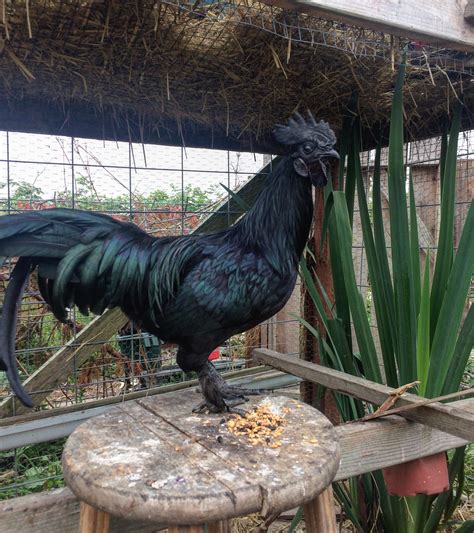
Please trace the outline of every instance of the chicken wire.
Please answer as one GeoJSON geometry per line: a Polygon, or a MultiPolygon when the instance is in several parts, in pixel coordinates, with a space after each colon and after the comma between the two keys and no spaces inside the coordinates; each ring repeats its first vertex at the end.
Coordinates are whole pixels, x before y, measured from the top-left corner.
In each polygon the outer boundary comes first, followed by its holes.
{"type": "MultiPolygon", "coordinates": [[[[235,190],[261,169],[271,156],[244,153],[107,142],[73,138],[0,132],[0,214],[57,206],[90,209],[135,222],[154,235],[185,234],[196,228],[202,220],[212,215],[228,194],[222,186],[235,190]]],[[[82,366],[75,365],[75,370],[58,388],[50,390],[44,408],[49,409],[114,396],[122,399],[126,393],[159,385],[185,380],[190,377],[175,367],[174,348],[160,345],[157,339],[129,327],[120,330],[106,346],[97,344],[97,352],[82,366]]],[[[72,341],[89,319],[73,312],[70,325],[60,325],[43,305],[34,281],[29,287],[22,303],[17,340],[17,348],[23,379],[66,343],[72,341]]],[[[0,499],[61,485],[60,458],[63,440],[8,451],[0,454],[0,499]]],[[[427,250],[436,248],[439,225],[439,167],[440,138],[406,145],[406,161],[412,171],[420,233],[420,255],[425,259],[427,250]]],[[[286,307],[277,316],[251,331],[233,338],[220,348],[220,364],[222,368],[237,368],[246,364],[253,348],[263,346],[282,352],[298,355],[300,346],[298,322],[291,315],[300,313],[300,289],[299,285],[286,307]]],[[[474,155],[473,132],[460,135],[455,232],[458,239],[474,189],[474,155]]],[[[375,338],[377,338],[357,203],[354,218],[353,258],[359,287],[366,301],[375,338]]],[[[371,190],[373,152],[362,154],[368,194],[371,190]]],[[[10,269],[7,264],[0,273],[0,292],[3,296],[10,269]]],[[[10,388],[1,374],[0,401],[8,397],[10,388]]],[[[228,208],[224,216],[229,220],[234,213],[228,208]]],[[[388,217],[387,202],[383,199],[384,214],[388,217]]],[[[386,193],[386,184],[382,175],[382,192],[386,193]]]]}

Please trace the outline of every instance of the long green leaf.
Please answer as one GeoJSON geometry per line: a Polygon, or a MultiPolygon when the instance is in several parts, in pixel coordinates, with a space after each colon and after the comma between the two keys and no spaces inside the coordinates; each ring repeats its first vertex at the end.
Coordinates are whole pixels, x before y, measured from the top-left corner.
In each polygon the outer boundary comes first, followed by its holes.
{"type": "Polygon", "coordinates": [[[417,332],[417,351],[416,355],[417,359],[417,378],[420,382],[419,389],[419,393],[422,397],[425,392],[427,384],[427,380],[430,362],[430,300],[430,271],[429,267],[430,263],[429,251],[426,258],[423,285],[418,317],[417,332]]]}
{"type": "Polygon", "coordinates": [[[463,375],[465,371],[470,354],[472,350],[474,335],[474,305],[471,305],[460,332],[457,340],[452,359],[444,385],[442,394],[447,394],[458,391],[463,375]]]}
{"type": "Polygon", "coordinates": [[[363,529],[361,524],[359,520],[359,515],[358,511],[355,507],[357,504],[357,500],[354,501],[347,493],[346,489],[342,483],[333,483],[333,488],[335,496],[347,516],[351,521],[354,526],[358,532],[363,533],[363,529]]]}
{"type": "Polygon", "coordinates": [[[322,225],[321,236],[320,253],[322,253],[327,233],[329,225],[331,212],[332,210],[333,204],[332,189],[329,194],[326,195],[324,209],[323,220],[322,225]]]}
{"type": "Polygon", "coordinates": [[[360,159],[360,144],[357,130],[353,138],[352,148],[354,163],[354,169],[357,185],[357,189],[361,223],[365,250],[367,259],[374,303],[377,319],[378,330],[380,339],[385,370],[386,379],[389,386],[398,387],[398,381],[393,349],[390,324],[390,318],[388,310],[389,305],[386,299],[387,292],[379,265],[372,230],[362,174],[360,159]]]}
{"type": "Polygon", "coordinates": [[[399,68],[393,99],[389,140],[389,158],[388,177],[390,212],[390,227],[392,251],[392,269],[393,273],[397,331],[397,359],[399,367],[399,378],[402,383],[412,382],[416,377],[416,315],[413,282],[412,265],[410,258],[410,239],[407,208],[406,189],[406,180],[404,162],[402,89],[405,72],[405,65],[401,64],[399,68]]]}
{"type": "Polygon", "coordinates": [[[398,353],[396,342],[397,338],[396,330],[395,307],[393,288],[385,237],[383,211],[382,206],[381,181],[381,145],[378,143],[375,154],[373,181],[373,215],[374,237],[375,249],[381,278],[383,282],[384,300],[384,305],[389,318],[388,321],[388,327],[390,331],[390,336],[386,335],[385,342],[388,343],[387,352],[398,353]]]}
{"type": "Polygon", "coordinates": [[[235,201],[242,210],[243,212],[247,212],[250,208],[251,206],[242,198],[236,192],[229,188],[225,185],[225,184],[221,183],[220,184],[226,191],[235,201]]]}
{"type": "Polygon", "coordinates": [[[339,318],[328,320],[327,326],[330,332],[331,340],[338,355],[341,362],[341,370],[352,375],[359,376],[360,374],[356,364],[355,359],[347,343],[343,326],[339,318]]]}
{"type": "Polygon", "coordinates": [[[418,315],[420,306],[421,290],[420,254],[417,217],[415,199],[413,179],[412,171],[410,167],[409,174],[409,183],[410,205],[410,255],[412,263],[412,268],[413,282],[415,301],[415,309],[416,315],[418,315]]]}
{"type": "Polygon", "coordinates": [[[327,325],[328,317],[321,298],[318,292],[316,285],[312,276],[309,270],[305,257],[303,256],[300,261],[300,272],[306,288],[312,300],[315,305],[316,309],[325,328],[327,331],[327,325]]]}
{"type": "Polygon", "coordinates": [[[341,131],[339,138],[339,153],[340,157],[338,179],[338,190],[344,190],[344,174],[347,154],[353,122],[357,114],[358,96],[356,92],[353,92],[350,99],[344,114],[341,131]]]}
{"type": "MultiPolygon", "coordinates": [[[[332,195],[333,191],[327,191],[330,185],[325,189],[326,199],[325,217],[323,221],[323,227],[326,232],[326,224],[329,231],[329,249],[333,281],[334,297],[337,315],[342,321],[346,335],[348,345],[352,348],[352,338],[350,314],[348,299],[343,278],[343,275],[338,257],[339,244],[337,238],[337,232],[334,226],[334,217],[332,211],[333,198],[332,195]]],[[[357,94],[353,93],[347,107],[343,122],[343,128],[339,137],[340,148],[339,177],[339,190],[344,190],[344,186],[347,186],[347,180],[344,185],[345,160],[352,135],[353,123],[356,115],[357,103],[357,94]]],[[[353,201],[350,210],[350,216],[352,221],[353,207],[353,201]]],[[[322,244],[325,236],[323,232],[322,244]]]]}
{"type": "Polygon", "coordinates": [[[329,224],[329,243],[331,267],[333,280],[333,285],[337,316],[341,319],[348,344],[352,351],[352,338],[351,321],[349,305],[349,301],[344,280],[344,275],[339,257],[340,245],[336,226],[334,213],[331,212],[329,224]]]}
{"type": "Polygon", "coordinates": [[[474,268],[474,201],[472,199],[461,236],[458,249],[448,281],[446,291],[439,310],[439,317],[432,345],[430,367],[426,396],[436,396],[441,394],[452,363],[461,320],[474,268]]]}
{"type": "Polygon", "coordinates": [[[437,253],[432,285],[431,300],[431,331],[433,336],[436,330],[442,301],[445,293],[453,259],[455,194],[458,138],[461,120],[462,106],[458,105],[455,111],[451,127],[449,139],[446,154],[446,161],[444,166],[441,205],[440,226],[437,253]]]}
{"type": "MultiPolygon", "coordinates": [[[[321,359],[322,364],[341,371],[345,371],[344,363],[337,350],[332,348],[321,335],[317,329],[303,318],[289,313],[298,321],[318,340],[321,359]]],[[[356,419],[362,417],[364,413],[362,402],[346,396],[335,393],[332,394],[336,402],[338,410],[342,417],[343,421],[347,421],[356,419]]],[[[344,331],[340,334],[344,337],[344,331]]],[[[323,387],[319,387],[320,392],[323,387]]]]}
{"type": "Polygon", "coordinates": [[[302,520],[304,514],[303,507],[299,507],[289,527],[288,532],[289,533],[293,533],[296,529],[296,528],[302,520]]]}
{"type": "MultiPolygon", "coordinates": [[[[353,149],[348,149],[348,157],[345,188],[345,193],[349,218],[351,227],[353,226],[354,202],[355,198],[356,176],[356,167],[355,169],[356,162],[353,149]]],[[[354,137],[358,122],[353,127],[350,145],[354,145],[354,137]]],[[[357,156],[359,155],[357,151],[357,156]]]]}
{"type": "Polygon", "coordinates": [[[474,532],[474,520],[466,520],[457,530],[456,528],[456,533],[472,533],[473,530],[474,532]]]}
{"type": "Polygon", "coordinates": [[[443,195],[444,175],[446,162],[447,148],[447,132],[446,128],[443,128],[443,132],[441,136],[440,160],[440,192],[441,196],[443,195]]]}
{"type": "Polygon", "coordinates": [[[365,374],[367,378],[380,383],[382,380],[381,373],[364,303],[357,286],[352,257],[352,230],[350,224],[345,195],[340,192],[334,192],[334,205],[335,227],[340,248],[339,255],[347,294],[351,313],[353,318],[355,331],[364,367],[365,374]]]}

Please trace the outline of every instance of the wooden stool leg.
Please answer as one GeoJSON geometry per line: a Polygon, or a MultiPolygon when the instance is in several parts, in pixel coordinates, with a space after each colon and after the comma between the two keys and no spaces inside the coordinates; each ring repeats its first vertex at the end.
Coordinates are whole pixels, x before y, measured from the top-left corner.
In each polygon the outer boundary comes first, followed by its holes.
{"type": "Polygon", "coordinates": [[[330,485],[325,491],[311,501],[304,505],[304,514],[306,530],[312,533],[338,533],[332,487],[330,485]]]}
{"type": "Polygon", "coordinates": [[[109,529],[110,517],[108,513],[99,510],[81,501],[80,508],[80,520],[79,533],[108,533],[109,529]]]}
{"type": "Polygon", "coordinates": [[[207,529],[208,533],[231,533],[231,524],[230,520],[223,520],[221,521],[220,521],[208,524],[208,528],[207,529]]]}
{"type": "Polygon", "coordinates": [[[230,520],[224,520],[222,521],[215,522],[207,524],[207,530],[205,525],[195,526],[172,526],[168,528],[168,533],[231,533],[230,520]]]}

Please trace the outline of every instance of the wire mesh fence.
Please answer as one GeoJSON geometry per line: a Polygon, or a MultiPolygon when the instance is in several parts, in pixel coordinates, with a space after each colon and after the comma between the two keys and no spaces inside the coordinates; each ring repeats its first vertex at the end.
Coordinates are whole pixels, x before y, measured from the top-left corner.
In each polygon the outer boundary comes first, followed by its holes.
{"type": "MultiPolygon", "coordinates": [[[[98,211],[125,220],[130,220],[155,236],[189,234],[211,217],[218,217],[222,227],[242,212],[231,211],[228,190],[238,190],[271,160],[270,156],[246,153],[108,142],[84,139],[0,132],[0,215],[53,207],[68,207],[98,211]]],[[[59,386],[49,387],[41,409],[51,409],[113,397],[122,399],[132,392],[191,379],[176,366],[176,347],[162,344],[157,338],[135,329],[131,323],[117,325],[116,334],[106,343],[88,341],[92,348],[90,357],[82,365],[73,361],[72,370],[59,386]]],[[[68,343],[74,348],[79,346],[78,335],[92,320],[73,310],[69,323],[59,324],[43,303],[34,277],[29,285],[21,306],[17,337],[17,354],[23,380],[30,375],[68,343]]],[[[439,229],[439,203],[440,187],[438,161],[440,152],[440,138],[406,145],[407,174],[412,172],[420,233],[420,257],[424,261],[435,248],[439,229]]],[[[300,328],[294,316],[300,314],[300,289],[299,284],[284,310],[272,319],[252,330],[232,338],[212,354],[219,369],[238,369],[247,364],[253,348],[261,346],[296,355],[300,350],[300,328]]],[[[54,487],[61,483],[60,460],[62,441],[11,450],[0,454],[0,499],[54,487]]],[[[458,239],[473,194],[474,182],[474,137],[472,131],[460,135],[459,150],[455,233],[458,239]]],[[[356,206],[354,221],[353,257],[359,287],[365,298],[376,338],[375,314],[372,309],[360,223],[356,206]]],[[[363,154],[367,190],[370,194],[373,156],[371,152],[363,154]]],[[[0,377],[0,409],[11,396],[3,373],[0,377]]],[[[11,266],[7,263],[0,269],[0,297],[3,297],[11,266]]],[[[387,183],[382,179],[383,208],[388,217],[387,183]]],[[[15,401],[11,413],[17,412],[15,401]]]]}
{"type": "MultiPolygon", "coordinates": [[[[56,207],[78,208],[102,212],[123,220],[130,220],[152,235],[158,236],[188,234],[199,227],[199,223],[212,215],[221,217],[219,224],[224,228],[234,213],[227,209],[215,215],[215,210],[228,196],[227,190],[237,189],[261,169],[268,156],[245,153],[160,146],[150,146],[4,132],[0,136],[1,179],[0,184],[0,214],[56,207]]],[[[175,348],[162,345],[159,339],[135,330],[131,323],[119,327],[115,338],[105,346],[97,342],[97,352],[87,363],[76,369],[64,384],[47,398],[47,407],[63,406],[76,402],[116,395],[138,388],[184,380],[186,376],[175,367],[175,348]]],[[[42,302],[36,282],[32,279],[21,305],[17,345],[17,354],[23,375],[28,376],[67,342],[73,343],[76,336],[90,320],[73,310],[68,324],[59,324],[42,302]]],[[[218,349],[218,365],[235,368],[244,364],[241,360],[250,353],[249,336],[241,335],[218,349]]],[[[1,273],[0,281],[4,290],[10,267],[6,265],[1,273]]],[[[6,398],[7,390],[2,388],[0,399],[6,398]]]]}

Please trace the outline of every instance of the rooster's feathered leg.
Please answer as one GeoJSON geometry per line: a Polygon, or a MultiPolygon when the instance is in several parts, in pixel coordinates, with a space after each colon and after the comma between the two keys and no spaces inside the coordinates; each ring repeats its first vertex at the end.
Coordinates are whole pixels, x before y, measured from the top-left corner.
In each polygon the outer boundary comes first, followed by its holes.
{"type": "Polygon", "coordinates": [[[199,412],[206,409],[210,412],[222,412],[231,411],[236,406],[248,401],[247,395],[258,395],[263,391],[257,390],[250,390],[238,387],[228,385],[212,364],[208,361],[198,374],[202,393],[205,400],[192,411],[199,412]]]}

